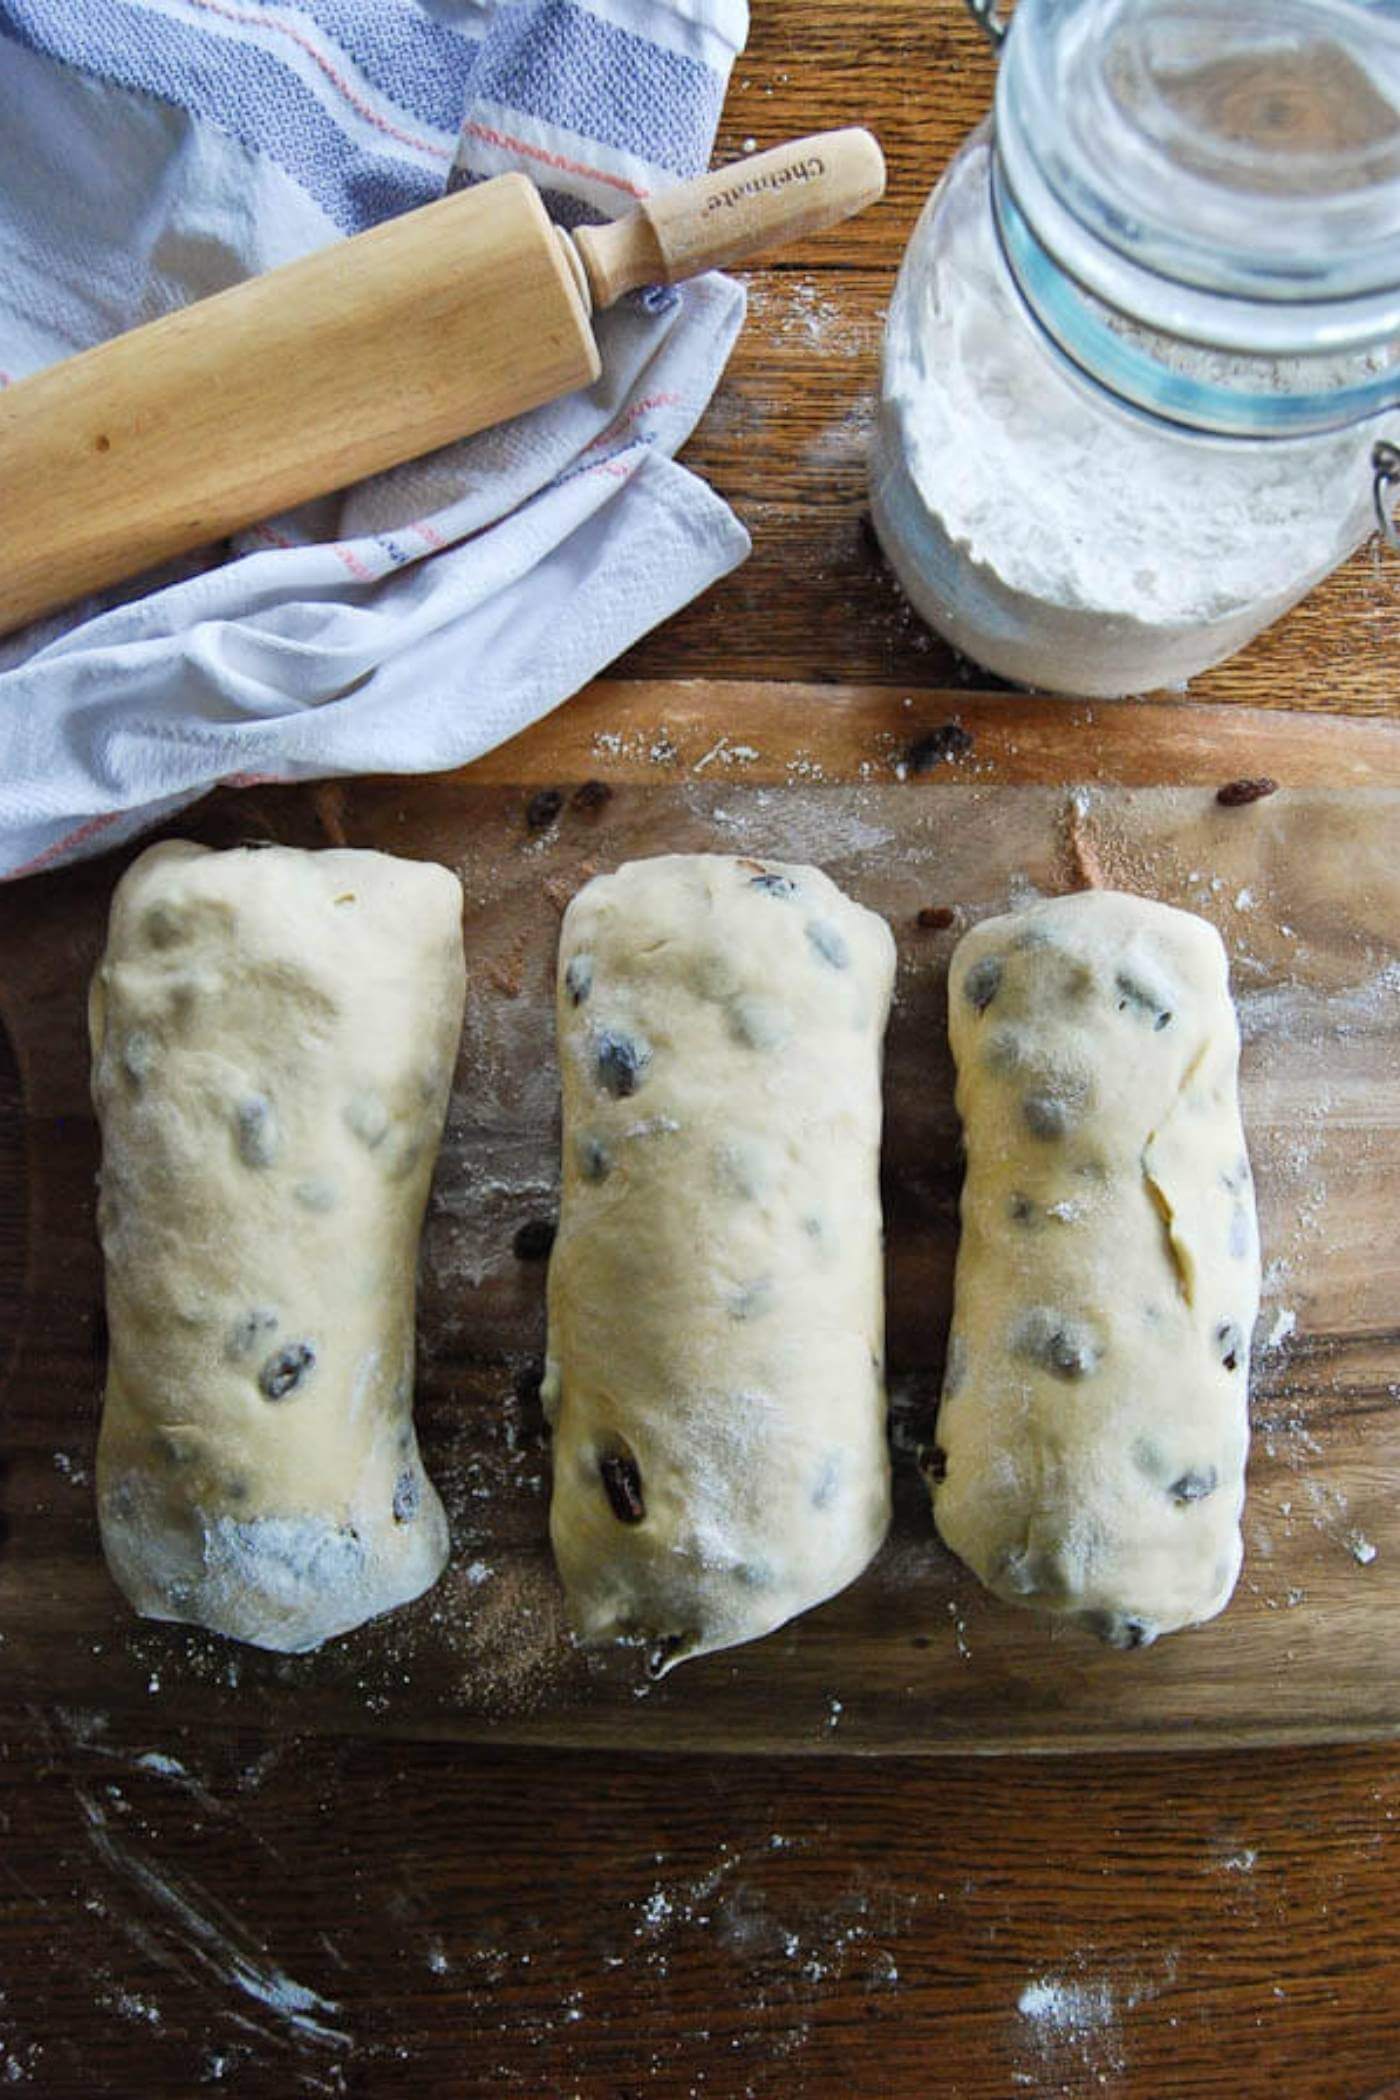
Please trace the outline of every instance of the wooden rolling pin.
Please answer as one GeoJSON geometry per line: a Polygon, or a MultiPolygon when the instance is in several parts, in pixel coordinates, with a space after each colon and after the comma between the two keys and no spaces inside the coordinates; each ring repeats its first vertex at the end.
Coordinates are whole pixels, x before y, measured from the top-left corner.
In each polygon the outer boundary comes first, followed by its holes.
{"type": "Polygon", "coordinates": [[[845,219],[882,195],[885,165],[874,137],[855,127],[805,138],[664,191],[618,222],[569,234],[552,224],[530,180],[513,172],[461,191],[114,339],[0,391],[0,632],[267,516],[509,418],[596,380],[601,366],[589,316],[633,289],[736,263],[845,219]]]}

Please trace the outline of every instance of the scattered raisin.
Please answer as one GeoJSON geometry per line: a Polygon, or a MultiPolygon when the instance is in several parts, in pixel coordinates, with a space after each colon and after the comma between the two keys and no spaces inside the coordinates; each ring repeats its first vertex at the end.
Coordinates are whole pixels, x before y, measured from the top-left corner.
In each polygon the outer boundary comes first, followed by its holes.
{"type": "Polygon", "coordinates": [[[527,1221],[518,1228],[513,1239],[513,1252],[518,1260],[529,1262],[545,1259],[550,1253],[556,1236],[557,1226],[553,1220],[546,1218],[535,1218],[527,1221]]]}
{"type": "Polygon", "coordinates": [[[636,1092],[651,1058],[651,1049],[641,1038],[633,1038],[615,1031],[607,1030],[599,1034],[595,1050],[595,1063],[598,1081],[602,1088],[615,1099],[628,1098],[636,1092]]]}
{"type": "Polygon", "coordinates": [[[845,1468],[844,1456],[840,1450],[833,1450],[824,1457],[820,1464],[812,1487],[810,1499],[813,1507],[821,1511],[830,1507],[836,1499],[845,1468]]]}
{"type": "Polygon", "coordinates": [[[628,1452],[611,1452],[600,1457],[599,1470],[603,1486],[615,1516],[623,1523],[634,1524],[644,1521],[645,1513],[640,1472],[635,1460],[628,1452]]]}
{"type": "Polygon", "coordinates": [[[344,1121],[351,1132],[368,1150],[375,1150],[383,1141],[391,1124],[389,1111],[381,1096],[373,1088],[364,1088],[353,1095],[344,1109],[344,1121]]]}
{"type": "Polygon", "coordinates": [[[786,1009],[771,1000],[747,995],[732,1000],[726,1009],[726,1024],[732,1037],[747,1048],[770,1050],[780,1047],[792,1033],[791,1021],[786,1009]]]}
{"type": "Polygon", "coordinates": [[[999,958],[989,955],[983,958],[968,971],[963,982],[964,995],[978,1013],[985,1012],[997,995],[1002,982],[1003,966],[999,958]]]}
{"type": "Polygon", "coordinates": [[[844,970],[849,966],[850,956],[848,945],[841,933],[827,921],[808,921],[805,929],[808,941],[819,957],[831,967],[838,970],[844,970]]]}
{"type": "Polygon", "coordinates": [[[298,1342],[280,1350],[267,1360],[259,1373],[258,1384],[266,1399],[278,1401],[295,1391],[314,1368],[316,1363],[315,1348],[308,1342],[298,1342]]]}
{"type": "Polygon", "coordinates": [[[261,1094],[252,1094],[236,1105],[234,1121],[236,1150],[243,1163],[251,1168],[266,1168],[274,1162],[278,1149],[278,1134],[275,1114],[267,1097],[261,1094]]]}
{"type": "Polygon", "coordinates": [[[273,1332],[278,1325],[278,1314],[270,1308],[256,1307],[240,1315],[232,1324],[225,1345],[225,1353],[230,1361],[235,1361],[250,1353],[260,1338],[273,1332]]]}
{"type": "Polygon", "coordinates": [[[392,1513],[394,1521],[401,1524],[411,1521],[418,1513],[421,1503],[421,1490],[418,1474],[410,1469],[400,1474],[394,1485],[392,1504],[392,1513]]]}
{"type": "Polygon", "coordinates": [[[565,986],[573,1006],[578,1006],[586,1001],[592,989],[594,974],[594,964],[592,956],[587,953],[580,953],[571,958],[565,970],[565,986]]]}
{"type": "Polygon", "coordinates": [[[916,775],[928,772],[941,763],[957,761],[969,755],[974,747],[974,736],[959,724],[949,722],[920,737],[907,748],[905,759],[907,770],[916,775]]]}
{"type": "Polygon", "coordinates": [[[121,1050],[121,1062],[128,1078],[137,1090],[141,1087],[153,1068],[156,1058],[156,1044],[154,1039],[146,1030],[136,1029],[126,1039],[121,1050]]]}
{"type": "Polygon", "coordinates": [[[1151,1622],[1131,1614],[1121,1614],[1105,1610],[1091,1610],[1080,1614],[1081,1623],[1107,1645],[1119,1650],[1133,1650],[1151,1645],[1157,1637],[1157,1629],[1151,1622]]]}
{"type": "Polygon", "coordinates": [[[1022,1103],[1023,1118],[1032,1135],[1042,1139],[1051,1140],[1064,1136],[1068,1128],[1070,1119],[1067,1104],[1049,1092],[1033,1092],[1025,1097],[1022,1103]]]}
{"type": "Polygon", "coordinates": [[[591,1135],[583,1135],[576,1140],[576,1153],[580,1171],[584,1179],[592,1183],[599,1183],[606,1179],[612,1168],[611,1154],[601,1140],[591,1135]]]}
{"type": "Polygon", "coordinates": [[[1097,1368],[1102,1356],[1102,1344],[1092,1330],[1084,1323],[1042,1307],[1031,1309],[1018,1324],[1013,1335],[1013,1345],[1017,1351],[1054,1375],[1068,1381],[1087,1376],[1097,1368]]]}
{"type": "Polygon", "coordinates": [[[1278,792],[1278,782],[1268,777],[1262,776],[1255,778],[1241,778],[1226,784],[1217,791],[1216,800],[1219,805],[1229,808],[1245,806],[1278,792]]]}
{"type": "Polygon", "coordinates": [[[646,1675],[653,1680],[659,1679],[665,1672],[668,1665],[689,1638],[686,1634],[672,1633],[653,1643],[647,1652],[646,1675]]]}
{"type": "Polygon", "coordinates": [[[739,1324],[763,1317],[772,1310],[774,1299],[774,1287],[771,1277],[762,1277],[733,1291],[728,1297],[727,1306],[730,1318],[739,1324]]]}
{"type": "Polygon", "coordinates": [[[916,913],[916,923],[919,928],[925,930],[943,930],[949,928],[955,923],[956,913],[952,907],[924,906],[916,913]]]}
{"type": "Polygon", "coordinates": [[[535,792],[530,798],[526,807],[525,818],[527,829],[536,832],[547,830],[555,823],[563,807],[564,797],[560,790],[553,788],[544,788],[535,792]]]}
{"type": "Polygon", "coordinates": [[[1153,991],[1125,971],[1116,974],[1115,985],[1119,995],[1117,1011],[1122,1012],[1131,1008],[1143,1016],[1152,1020],[1154,1030],[1159,1032],[1167,1027],[1173,1019],[1172,1012],[1153,991]]]}
{"type": "Polygon", "coordinates": [[[513,1390],[516,1399],[526,1406],[540,1403],[544,1374],[544,1364],[539,1358],[532,1358],[524,1364],[514,1377],[513,1390]]]}
{"type": "Polygon", "coordinates": [[[608,783],[596,778],[582,783],[573,793],[570,799],[570,805],[574,810],[584,812],[597,812],[612,798],[613,790],[608,783]]]}
{"type": "Polygon", "coordinates": [[[296,1199],[304,1208],[318,1214],[327,1213],[336,1207],[338,1200],[337,1190],[334,1184],[323,1177],[312,1177],[296,1184],[293,1192],[296,1199]]]}

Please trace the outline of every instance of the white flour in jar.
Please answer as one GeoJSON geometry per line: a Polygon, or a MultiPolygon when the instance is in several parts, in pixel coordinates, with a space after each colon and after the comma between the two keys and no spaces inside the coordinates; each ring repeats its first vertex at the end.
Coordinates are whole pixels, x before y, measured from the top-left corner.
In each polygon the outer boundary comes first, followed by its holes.
{"type": "Polygon", "coordinates": [[[891,312],[872,468],[872,509],[884,548],[914,606],[961,651],[1001,676],[1052,691],[1111,697],[1181,682],[1232,653],[1297,600],[1364,539],[1370,520],[1369,432],[1356,428],[1293,441],[1229,441],[1159,429],[1081,388],[1040,341],[1001,260],[988,197],[988,146],[984,141],[953,166],[940,199],[936,249],[924,255],[916,232],[891,312]]]}

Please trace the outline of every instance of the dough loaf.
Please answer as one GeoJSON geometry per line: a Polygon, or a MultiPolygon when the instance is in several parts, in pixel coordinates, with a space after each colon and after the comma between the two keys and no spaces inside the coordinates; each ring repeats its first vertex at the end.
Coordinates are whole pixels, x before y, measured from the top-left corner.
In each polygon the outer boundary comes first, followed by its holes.
{"type": "Polygon", "coordinates": [[[143,1616],[192,1622],[275,1651],[304,1651],[420,1594],[440,1574],[448,1548],[445,1514],[420,1462],[412,1420],[415,1267],[422,1217],[444,1117],[464,1001],[460,885],[446,869],[365,851],[273,848],[215,852],[185,842],[155,846],[130,867],[113,897],[108,947],[90,993],[93,1089],[104,1138],[99,1225],[106,1260],[110,1355],[97,1467],[103,1545],[115,1580],[143,1616]]]}
{"type": "Polygon", "coordinates": [[[1057,899],[979,925],[961,941],[950,966],[950,1027],[967,1158],[954,1312],[934,1466],[934,1515],[943,1540],[1000,1596],[1078,1619],[1114,1646],[1135,1647],[1221,1611],[1240,1571],[1250,1340],[1258,1308],[1259,1260],[1253,1189],[1237,1098],[1238,1035],[1219,935],[1194,915],[1134,896],[1094,891],[1057,899]]]}
{"type": "Polygon", "coordinates": [[[554,1425],[551,1533],[573,1620],[585,1638],[631,1637],[649,1644],[651,1669],[760,1636],[852,1582],[882,1543],[890,1515],[883,1376],[883,1284],[878,1169],[882,1043],[892,989],[895,950],[889,928],[812,867],[703,855],[637,861],[589,883],[566,912],[559,959],[558,1028],[564,1099],[563,1199],[549,1277],[549,1351],[544,1400],[554,1425]]]}

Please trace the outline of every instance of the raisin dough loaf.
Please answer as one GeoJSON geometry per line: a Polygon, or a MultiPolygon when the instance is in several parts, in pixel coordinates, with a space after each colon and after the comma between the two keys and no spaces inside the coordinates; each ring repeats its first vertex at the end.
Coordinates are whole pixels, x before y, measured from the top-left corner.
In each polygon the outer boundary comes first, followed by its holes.
{"type": "Polygon", "coordinates": [[[953,1321],[934,1467],[934,1515],[943,1540],[1000,1596],[1077,1618],[1114,1647],[1135,1647],[1221,1611],[1240,1570],[1250,1339],[1258,1308],[1259,1262],[1252,1184],[1237,1100],[1238,1036],[1220,937],[1197,916],[1135,896],[1094,891],[1056,899],[980,924],[961,941],[950,966],[950,1028],[967,1159],[953,1321]]]}
{"type": "Polygon", "coordinates": [[[209,850],[182,841],[153,847],[129,868],[113,898],[108,946],[89,999],[94,1095],[104,1136],[99,1225],[106,1260],[110,1356],[97,1468],[103,1546],[115,1580],[143,1616],[193,1622],[269,1649],[300,1652],[418,1595],[439,1576],[448,1551],[445,1515],[420,1463],[412,1420],[415,1266],[428,1186],[441,1134],[464,1002],[460,884],[446,869],[365,851],[209,850]]]}
{"type": "Polygon", "coordinates": [[[883,1288],[878,1166],[882,1045],[894,975],[891,931],[814,868],[700,855],[638,861],[590,882],[568,907],[559,956],[558,1029],[564,1100],[563,1202],[549,1278],[549,1351],[544,1398],[555,1431],[551,1533],[573,1620],[583,1637],[644,1640],[654,1674],[687,1657],[760,1636],[854,1580],[882,1543],[890,1515],[883,1376],[883,1288]]]}

